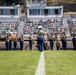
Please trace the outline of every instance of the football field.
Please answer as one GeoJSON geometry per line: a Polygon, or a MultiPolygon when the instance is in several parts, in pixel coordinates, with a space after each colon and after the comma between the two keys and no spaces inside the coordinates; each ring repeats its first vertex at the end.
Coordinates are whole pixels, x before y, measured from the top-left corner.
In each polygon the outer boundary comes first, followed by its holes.
{"type": "Polygon", "coordinates": [[[45,54],[45,63],[46,75],[76,75],[76,51],[53,51],[49,52],[51,51],[46,51],[45,54]]]}
{"type": "Polygon", "coordinates": [[[40,70],[45,68],[45,72],[43,71],[45,73],[40,74],[43,75],[41,74],[46,75],[76,75],[76,51],[68,51],[70,50],[64,51],[58,51],[54,50],[54,51],[49,50],[42,52],[37,51],[38,50],[28,51],[30,50],[19,51],[15,50],[17,51],[0,51],[0,75],[41,75],[39,74],[35,74],[37,70],[39,69],[40,70]],[[43,60],[42,58],[40,61],[41,55],[42,53],[44,53],[42,56],[44,56],[44,61],[43,60]],[[40,66],[38,65],[42,63],[43,64],[43,61],[45,64],[46,65],[42,65],[37,69],[37,67],[40,66]],[[38,62],[41,61],[41,63],[38,62]],[[43,67],[44,66],[44,68],[40,68],[43,67]]]}
{"type": "Polygon", "coordinates": [[[0,51],[0,75],[34,75],[36,67],[37,67],[38,62],[40,55],[40,53],[36,51],[0,51]]]}

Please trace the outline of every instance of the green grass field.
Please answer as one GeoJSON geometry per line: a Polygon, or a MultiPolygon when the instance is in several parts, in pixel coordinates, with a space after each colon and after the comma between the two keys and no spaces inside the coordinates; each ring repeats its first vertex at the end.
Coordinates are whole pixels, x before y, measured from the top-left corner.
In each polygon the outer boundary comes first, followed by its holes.
{"type": "MultiPolygon", "coordinates": [[[[37,51],[33,50],[33,51],[26,50],[22,51],[17,51],[17,50],[15,51],[0,51],[0,75],[34,75],[35,73],[35,71],[37,67],[40,56],[41,53],[37,51]]],[[[45,67],[46,75],[76,75],[76,51],[67,51],[69,50],[65,51],[54,51],[56,50],[52,51],[48,50],[44,52],[45,62],[45,67]]]]}
{"type": "Polygon", "coordinates": [[[76,75],[76,51],[45,51],[45,63],[46,75],[76,75]]]}
{"type": "Polygon", "coordinates": [[[37,65],[39,60],[40,54],[38,51],[0,51],[0,75],[34,75],[37,65]]]}

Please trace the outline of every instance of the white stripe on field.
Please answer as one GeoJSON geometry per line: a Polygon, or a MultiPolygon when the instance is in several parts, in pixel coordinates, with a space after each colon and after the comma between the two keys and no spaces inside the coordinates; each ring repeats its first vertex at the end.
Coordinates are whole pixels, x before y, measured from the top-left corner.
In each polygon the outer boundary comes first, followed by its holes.
{"type": "Polygon", "coordinates": [[[38,64],[37,69],[36,67],[35,75],[45,75],[45,63],[44,56],[44,52],[41,52],[40,58],[38,64]]]}

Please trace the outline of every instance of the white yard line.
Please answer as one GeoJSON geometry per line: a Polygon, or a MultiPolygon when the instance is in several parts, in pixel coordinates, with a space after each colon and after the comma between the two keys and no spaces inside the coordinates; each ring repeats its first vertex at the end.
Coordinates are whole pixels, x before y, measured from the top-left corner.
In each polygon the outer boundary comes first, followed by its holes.
{"type": "Polygon", "coordinates": [[[44,52],[41,52],[40,58],[38,64],[37,69],[36,67],[35,75],[45,75],[45,63],[44,56],[44,52]]]}

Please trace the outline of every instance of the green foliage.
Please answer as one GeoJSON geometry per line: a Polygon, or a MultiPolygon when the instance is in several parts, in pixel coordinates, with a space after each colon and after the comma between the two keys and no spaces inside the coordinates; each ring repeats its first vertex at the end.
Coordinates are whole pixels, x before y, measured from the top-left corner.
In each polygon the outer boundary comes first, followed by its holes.
{"type": "Polygon", "coordinates": [[[51,4],[52,3],[64,2],[65,3],[76,4],[76,0],[47,0],[47,3],[51,4]]]}

